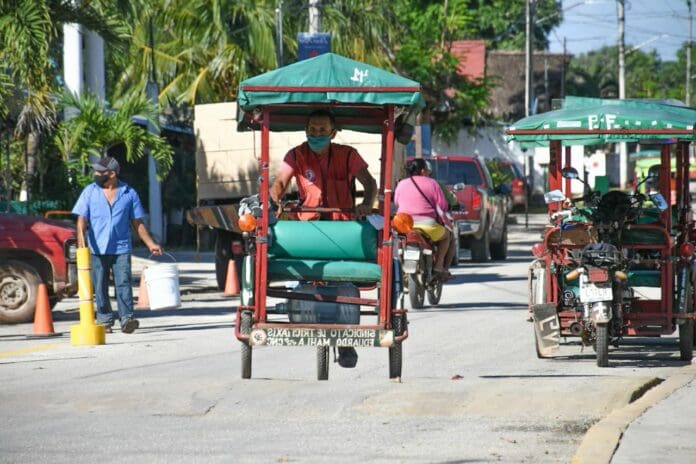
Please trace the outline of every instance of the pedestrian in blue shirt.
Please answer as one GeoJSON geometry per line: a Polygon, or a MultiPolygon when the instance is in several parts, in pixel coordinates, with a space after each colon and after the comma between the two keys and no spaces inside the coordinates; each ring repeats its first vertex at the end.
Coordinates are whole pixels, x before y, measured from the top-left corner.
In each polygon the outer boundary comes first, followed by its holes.
{"type": "Polygon", "coordinates": [[[139,327],[139,321],[134,318],[133,297],[131,283],[131,247],[130,224],[132,224],[143,242],[153,255],[162,255],[163,248],[153,240],[142,220],[145,213],[137,193],[134,189],[118,178],[120,170],[119,164],[113,157],[105,156],[91,166],[94,170],[94,182],[83,190],[72,211],[78,216],[77,225],[78,247],[89,245],[91,256],[92,275],[97,311],[97,323],[104,325],[107,333],[111,333],[114,317],[108,294],[109,272],[113,273],[121,332],[131,333],[139,327]]]}

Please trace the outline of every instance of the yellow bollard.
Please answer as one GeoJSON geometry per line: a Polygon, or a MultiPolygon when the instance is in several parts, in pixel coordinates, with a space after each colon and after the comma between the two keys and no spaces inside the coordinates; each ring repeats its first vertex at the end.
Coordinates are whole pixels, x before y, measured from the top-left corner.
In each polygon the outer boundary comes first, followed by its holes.
{"type": "Polygon", "coordinates": [[[93,291],[91,279],[90,250],[86,247],[77,249],[77,264],[79,305],[80,323],[70,327],[72,345],[100,345],[105,344],[105,327],[94,323],[93,295],[93,291]]]}

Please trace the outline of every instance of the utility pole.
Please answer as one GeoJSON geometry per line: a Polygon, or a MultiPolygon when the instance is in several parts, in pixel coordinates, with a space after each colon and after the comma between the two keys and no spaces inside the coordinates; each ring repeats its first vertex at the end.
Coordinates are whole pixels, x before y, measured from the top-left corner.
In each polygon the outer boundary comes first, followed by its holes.
{"type": "Polygon", "coordinates": [[[686,79],[685,90],[685,103],[687,106],[691,106],[691,62],[692,40],[692,24],[693,20],[692,11],[692,0],[687,0],[687,4],[689,12],[688,17],[688,39],[686,51],[686,79]]]}
{"type": "Polygon", "coordinates": [[[316,33],[320,32],[321,28],[321,12],[320,10],[321,4],[319,0],[309,0],[309,33],[316,33]]]}
{"type": "MultiPolygon", "coordinates": [[[[148,198],[149,220],[149,228],[156,241],[163,244],[165,240],[163,230],[161,192],[161,185],[157,178],[157,172],[156,165],[153,155],[148,151],[148,181],[149,193],[148,198]]],[[[152,16],[149,19],[149,44],[151,52],[151,72],[146,87],[146,92],[151,102],[158,108],[158,94],[159,94],[155,71],[154,48],[154,41],[152,21],[152,16]]],[[[159,136],[159,132],[158,127],[148,120],[148,132],[159,136]]],[[[157,113],[159,117],[159,110],[157,113]]]]}
{"type": "Polygon", "coordinates": [[[282,13],[283,5],[283,0],[278,0],[278,6],[275,11],[276,28],[277,42],[277,63],[278,67],[282,67],[284,65],[283,48],[283,11],[282,13]]]}
{"type": "MultiPolygon", "coordinates": [[[[620,99],[626,99],[625,78],[625,21],[624,4],[625,0],[617,0],[617,7],[618,29],[617,37],[618,41],[618,91],[620,99]]],[[[625,142],[619,143],[619,175],[620,173],[619,184],[620,188],[625,188],[627,180],[627,147],[625,142]]]]}
{"type": "Polygon", "coordinates": [[[534,8],[535,0],[526,0],[526,42],[525,65],[526,72],[525,75],[525,116],[529,116],[532,112],[531,109],[533,98],[533,28],[532,30],[533,22],[534,8]]]}

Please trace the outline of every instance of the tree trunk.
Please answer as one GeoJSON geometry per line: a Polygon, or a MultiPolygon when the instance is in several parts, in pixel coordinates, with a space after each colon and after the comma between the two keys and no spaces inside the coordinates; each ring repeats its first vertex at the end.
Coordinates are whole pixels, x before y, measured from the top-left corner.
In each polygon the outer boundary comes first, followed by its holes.
{"type": "Polygon", "coordinates": [[[31,198],[31,185],[36,173],[40,134],[32,131],[27,135],[25,157],[25,176],[22,185],[22,191],[24,194],[26,201],[29,202],[31,198]]]}

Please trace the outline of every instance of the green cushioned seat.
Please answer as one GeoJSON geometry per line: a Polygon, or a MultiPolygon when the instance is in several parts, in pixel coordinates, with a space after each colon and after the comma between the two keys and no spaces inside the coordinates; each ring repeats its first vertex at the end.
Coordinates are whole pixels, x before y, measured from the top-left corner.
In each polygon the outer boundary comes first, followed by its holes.
{"type": "Polygon", "coordinates": [[[377,231],[366,221],[285,221],[279,221],[269,228],[269,258],[295,258],[321,260],[336,260],[375,261],[377,248],[377,231]]]}
{"type": "Polygon", "coordinates": [[[314,280],[344,282],[378,282],[381,278],[381,267],[374,262],[321,260],[283,258],[268,259],[268,275],[270,280],[314,280]]]}
{"type": "Polygon", "coordinates": [[[314,280],[344,282],[368,282],[373,283],[381,279],[381,268],[376,262],[378,232],[366,221],[279,221],[270,227],[268,274],[270,280],[300,280],[309,281],[314,280]]]}
{"type": "Polygon", "coordinates": [[[635,287],[661,287],[661,272],[657,270],[634,270],[628,272],[628,282],[630,286],[635,287]]]}

